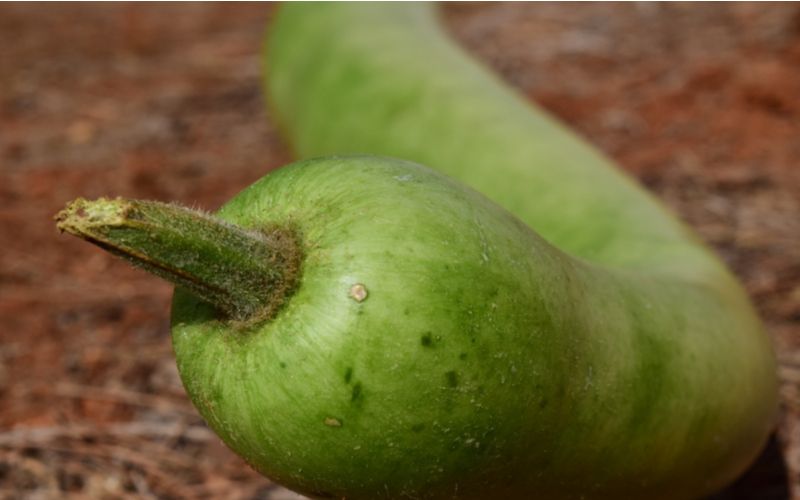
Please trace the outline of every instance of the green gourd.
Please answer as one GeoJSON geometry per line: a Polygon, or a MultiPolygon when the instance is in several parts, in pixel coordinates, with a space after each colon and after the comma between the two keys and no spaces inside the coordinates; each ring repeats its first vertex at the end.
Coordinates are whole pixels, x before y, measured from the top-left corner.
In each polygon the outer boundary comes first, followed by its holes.
{"type": "Polygon", "coordinates": [[[173,304],[173,342],[181,377],[192,400],[212,428],[256,470],[297,491],[319,498],[544,499],[697,498],[731,482],[755,458],[772,426],[777,400],[774,358],[768,340],[744,292],[727,270],[689,231],[603,157],[469,60],[444,36],[427,4],[291,4],[280,9],[267,45],[267,86],[273,110],[299,156],[363,153],[403,157],[435,168],[379,156],[347,155],[306,160],[275,171],[240,193],[213,216],[167,204],[121,200],[75,201],[57,217],[61,227],[178,284],[173,304]]]}

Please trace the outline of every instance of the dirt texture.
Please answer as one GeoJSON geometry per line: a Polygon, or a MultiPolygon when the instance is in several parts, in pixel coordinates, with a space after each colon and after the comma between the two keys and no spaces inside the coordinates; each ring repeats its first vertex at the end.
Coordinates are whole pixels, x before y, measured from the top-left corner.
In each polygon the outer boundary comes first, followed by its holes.
{"type": "MultiPolygon", "coordinates": [[[[104,4],[100,5],[6,4],[0,6],[0,443],[0,498],[190,498],[281,499],[300,498],[254,473],[206,428],[185,397],[173,360],[168,328],[171,287],[75,239],[57,234],[51,217],[73,197],[121,196],[168,200],[212,210],[268,171],[291,160],[266,111],[260,87],[260,51],[263,33],[275,6],[262,4],[104,4]]],[[[527,96],[539,102],[596,144],[670,205],[714,247],[742,279],[761,312],[781,362],[782,406],[777,436],[751,471],[718,498],[800,498],[800,4],[634,4],[448,4],[443,10],[446,26],[464,46],[527,96]]]]}

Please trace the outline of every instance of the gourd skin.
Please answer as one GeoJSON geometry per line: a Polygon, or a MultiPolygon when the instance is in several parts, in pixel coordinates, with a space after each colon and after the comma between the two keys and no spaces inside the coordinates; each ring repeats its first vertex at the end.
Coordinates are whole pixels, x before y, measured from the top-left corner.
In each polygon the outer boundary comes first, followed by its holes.
{"type": "Polygon", "coordinates": [[[324,4],[285,4],[270,27],[265,56],[266,92],[275,118],[299,158],[348,153],[368,153],[405,159],[434,168],[471,186],[501,205],[561,249],[600,264],[654,272],[663,271],[694,280],[707,273],[727,274],[690,233],[650,196],[619,171],[607,159],[532,104],[525,101],[468,58],[443,35],[429,4],[328,3],[324,4]]]}
{"type": "Polygon", "coordinates": [[[228,203],[217,215],[244,228],[290,226],[302,237],[303,267],[297,290],[273,320],[249,326],[218,318],[211,307],[178,288],[173,305],[173,342],[182,379],[191,398],[211,427],[258,471],[298,491],[321,497],[372,498],[680,498],[711,490],[729,480],[751,460],[768,429],[772,399],[770,374],[751,364],[763,341],[757,336],[733,336],[720,299],[702,287],[607,270],[565,255],[485,197],[425,168],[400,161],[368,157],[345,157],[305,161],[269,174],[228,203]],[[352,286],[363,284],[368,295],[360,301],[352,296],[352,286]],[[743,378],[730,364],[748,372],[743,378]]]}
{"type": "Polygon", "coordinates": [[[694,498],[714,491],[735,478],[754,459],[771,427],[776,404],[775,366],[769,343],[743,291],[721,264],[678,222],[604,158],[545,115],[530,107],[464,56],[440,32],[427,5],[367,4],[285,5],[278,14],[268,46],[268,91],[279,121],[300,156],[353,152],[398,156],[420,162],[475,187],[518,217],[523,223],[477,193],[424,168],[395,160],[347,157],[307,161],[272,173],[226,204],[219,216],[247,227],[287,226],[299,233],[304,256],[300,283],[281,311],[267,323],[247,326],[217,319],[210,307],[178,289],[173,308],[173,339],[182,379],[194,403],[222,439],[260,472],[296,490],[318,497],[377,498],[694,498]],[[367,297],[357,301],[350,289],[361,283],[367,297]]]}

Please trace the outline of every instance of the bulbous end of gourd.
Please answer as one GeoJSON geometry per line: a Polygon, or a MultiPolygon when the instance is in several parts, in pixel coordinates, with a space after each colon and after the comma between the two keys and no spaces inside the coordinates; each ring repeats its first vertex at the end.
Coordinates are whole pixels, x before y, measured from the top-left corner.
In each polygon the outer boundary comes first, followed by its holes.
{"type": "MultiPolygon", "coordinates": [[[[499,329],[483,338],[514,339],[480,349],[490,389],[497,392],[495,415],[518,434],[479,439],[456,432],[462,443],[505,443],[462,467],[469,474],[447,476],[458,492],[433,488],[412,490],[421,497],[600,498],[699,498],[731,481],[755,456],[772,424],[777,402],[776,366],[769,342],[741,286],[699,239],[650,195],[615,167],[614,163],[474,61],[448,38],[428,4],[341,3],[282,6],[271,26],[265,48],[265,85],[273,116],[299,157],[354,151],[412,159],[471,185],[506,208],[568,256],[533,235],[511,245],[528,251],[524,258],[506,254],[501,273],[474,273],[468,279],[480,297],[492,290],[480,288],[512,276],[500,289],[536,292],[498,316],[511,319],[521,329],[499,329]],[[510,391],[508,384],[511,367],[530,376],[510,391]],[[513,266],[519,262],[533,262],[530,273],[513,266]]],[[[504,216],[491,217],[488,241],[500,241],[493,228],[507,228],[504,216]]],[[[399,211],[424,221],[437,219],[398,202],[399,211]]],[[[476,429],[494,428],[476,412],[476,429]]],[[[500,301],[485,299],[486,304],[514,303],[514,293],[500,301]]],[[[452,450],[463,449],[451,439],[452,450]]]]}
{"type": "Polygon", "coordinates": [[[218,213],[221,218],[243,228],[293,227],[303,255],[296,285],[272,318],[251,324],[222,318],[214,308],[181,288],[176,291],[173,312],[173,339],[181,376],[195,405],[223,440],[260,472],[296,490],[319,497],[388,498],[592,497],[687,498],[707,494],[735,478],[756,455],[772,426],[776,401],[775,367],[769,344],[741,290],[727,282],[689,282],[680,277],[595,266],[562,253],[485,197],[424,167],[396,160],[348,156],[301,162],[274,172],[245,190],[218,213]]]}

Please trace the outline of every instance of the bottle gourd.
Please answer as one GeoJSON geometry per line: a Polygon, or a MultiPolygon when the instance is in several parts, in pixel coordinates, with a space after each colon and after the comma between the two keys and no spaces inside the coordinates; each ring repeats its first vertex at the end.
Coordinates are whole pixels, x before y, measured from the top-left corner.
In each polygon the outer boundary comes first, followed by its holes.
{"type": "Polygon", "coordinates": [[[540,499],[698,498],[729,484],[756,457],[772,427],[776,405],[775,364],[769,341],[740,284],[690,231],[604,157],[471,60],[445,36],[430,5],[363,3],[283,5],[270,28],[266,49],[266,88],[274,115],[298,156],[309,159],[277,170],[243,191],[213,216],[171,205],[120,200],[75,201],[57,217],[61,227],[176,283],[172,322],[174,352],[187,393],[211,427],[255,469],[292,489],[317,498],[540,499]]]}

